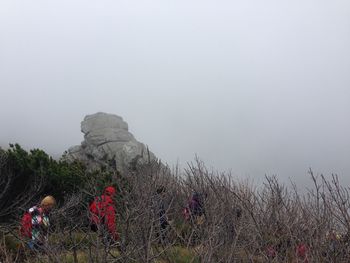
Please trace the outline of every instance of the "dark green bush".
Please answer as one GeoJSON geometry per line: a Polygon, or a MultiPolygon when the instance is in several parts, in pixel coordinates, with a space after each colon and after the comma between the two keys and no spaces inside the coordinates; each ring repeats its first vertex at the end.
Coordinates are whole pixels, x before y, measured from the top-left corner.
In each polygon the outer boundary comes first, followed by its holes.
{"type": "Polygon", "coordinates": [[[9,150],[0,150],[0,222],[9,220],[11,216],[18,215],[19,210],[25,209],[30,203],[38,201],[43,195],[53,195],[59,203],[64,197],[75,192],[83,188],[87,180],[87,172],[83,164],[77,162],[71,163],[55,160],[42,150],[38,149],[27,151],[17,144],[11,144],[9,150]]]}

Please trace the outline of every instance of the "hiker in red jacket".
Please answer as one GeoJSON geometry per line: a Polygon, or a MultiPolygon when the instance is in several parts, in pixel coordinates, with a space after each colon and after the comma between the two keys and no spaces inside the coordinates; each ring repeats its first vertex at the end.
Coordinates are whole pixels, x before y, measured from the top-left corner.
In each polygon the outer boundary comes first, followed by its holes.
{"type": "Polygon", "coordinates": [[[116,213],[115,204],[113,199],[116,193],[115,187],[109,186],[104,189],[104,194],[95,198],[93,202],[91,203],[89,208],[90,212],[91,226],[93,230],[97,231],[97,230],[102,232],[103,236],[108,235],[108,239],[112,238],[115,241],[119,239],[119,237],[116,228],[116,213]]]}

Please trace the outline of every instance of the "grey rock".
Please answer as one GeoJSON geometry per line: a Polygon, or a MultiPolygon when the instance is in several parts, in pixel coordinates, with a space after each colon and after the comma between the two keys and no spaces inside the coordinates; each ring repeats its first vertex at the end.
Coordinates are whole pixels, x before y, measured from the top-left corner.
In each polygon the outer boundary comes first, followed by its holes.
{"type": "Polygon", "coordinates": [[[84,135],[84,140],[80,145],[69,148],[64,158],[66,160],[70,162],[77,160],[86,164],[88,168],[93,170],[105,166],[109,167],[112,166],[121,172],[123,172],[132,166],[150,161],[156,160],[155,156],[152,152],[148,151],[147,147],[142,143],[137,141],[133,135],[128,130],[128,125],[121,117],[116,115],[99,112],[91,115],[87,115],[81,123],[81,130],[84,135]]]}

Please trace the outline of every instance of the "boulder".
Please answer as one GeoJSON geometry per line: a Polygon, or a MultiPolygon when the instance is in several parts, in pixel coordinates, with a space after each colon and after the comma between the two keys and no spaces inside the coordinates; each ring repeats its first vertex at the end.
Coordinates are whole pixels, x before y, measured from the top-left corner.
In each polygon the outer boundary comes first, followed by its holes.
{"type": "Polygon", "coordinates": [[[91,115],[87,115],[81,123],[81,130],[84,135],[84,140],[81,145],[70,147],[64,157],[64,159],[70,162],[77,160],[86,164],[88,168],[92,170],[100,168],[103,166],[112,167],[122,172],[134,165],[147,162],[156,159],[155,155],[142,143],[137,141],[133,135],[128,130],[128,125],[121,116],[99,112],[91,115]]]}

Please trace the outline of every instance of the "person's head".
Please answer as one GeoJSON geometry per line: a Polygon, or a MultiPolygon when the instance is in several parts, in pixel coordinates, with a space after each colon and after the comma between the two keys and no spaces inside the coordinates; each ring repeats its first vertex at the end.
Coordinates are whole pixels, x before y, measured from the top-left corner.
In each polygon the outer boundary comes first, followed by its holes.
{"type": "Polygon", "coordinates": [[[164,194],[166,190],[164,186],[161,186],[157,188],[156,193],[159,195],[164,194]]]}
{"type": "Polygon", "coordinates": [[[202,198],[201,197],[200,193],[196,192],[194,192],[192,196],[192,199],[198,201],[202,198]]]}
{"type": "Polygon", "coordinates": [[[109,186],[105,188],[104,193],[104,194],[108,196],[113,197],[115,196],[116,192],[115,188],[113,186],[109,186]]]}
{"type": "Polygon", "coordinates": [[[40,206],[44,211],[48,212],[52,210],[56,204],[56,201],[54,197],[49,195],[49,196],[44,197],[41,202],[40,205],[40,206]]]}

